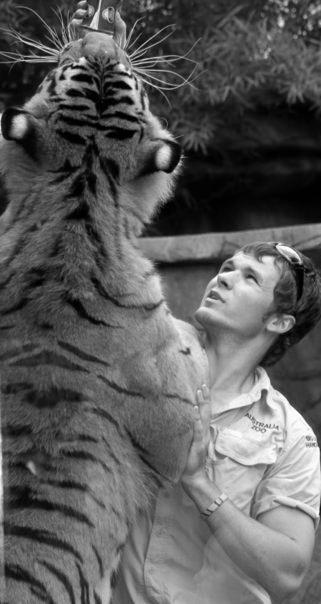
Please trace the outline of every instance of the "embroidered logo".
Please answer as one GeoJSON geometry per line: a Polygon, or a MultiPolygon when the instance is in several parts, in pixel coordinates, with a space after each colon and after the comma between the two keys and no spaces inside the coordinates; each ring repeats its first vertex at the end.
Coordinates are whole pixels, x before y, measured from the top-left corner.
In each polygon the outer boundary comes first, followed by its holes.
{"type": "Polygon", "coordinates": [[[260,421],[254,417],[251,413],[247,412],[245,416],[249,418],[252,423],[251,429],[262,433],[266,433],[269,430],[275,430],[279,431],[279,427],[277,424],[273,423],[267,423],[260,421]]]}

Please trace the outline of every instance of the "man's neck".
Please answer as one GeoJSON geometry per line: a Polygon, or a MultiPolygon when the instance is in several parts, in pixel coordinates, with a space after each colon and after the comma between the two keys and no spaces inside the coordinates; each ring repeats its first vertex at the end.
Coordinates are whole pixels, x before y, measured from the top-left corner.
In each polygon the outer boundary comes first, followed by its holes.
{"type": "Polygon", "coordinates": [[[212,398],[214,409],[220,400],[223,406],[240,395],[250,392],[255,382],[255,374],[257,366],[264,355],[264,351],[262,352],[262,344],[256,341],[240,340],[236,341],[233,337],[226,335],[223,337],[216,333],[216,337],[207,337],[205,346],[209,361],[211,400],[212,398]]]}

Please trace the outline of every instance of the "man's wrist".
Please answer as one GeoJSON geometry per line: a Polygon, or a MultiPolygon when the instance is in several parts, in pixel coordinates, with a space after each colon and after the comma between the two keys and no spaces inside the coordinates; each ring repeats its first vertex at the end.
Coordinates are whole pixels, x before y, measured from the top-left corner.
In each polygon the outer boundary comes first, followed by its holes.
{"type": "Polygon", "coordinates": [[[223,504],[228,499],[228,495],[226,493],[222,492],[212,501],[212,502],[206,509],[200,512],[201,516],[203,520],[210,520],[213,516],[213,515],[223,504]]]}
{"type": "Polygon", "coordinates": [[[198,472],[190,475],[183,475],[181,482],[183,487],[186,492],[190,492],[201,490],[206,487],[206,485],[210,482],[208,477],[205,472],[205,469],[198,472]]]}
{"type": "Polygon", "coordinates": [[[200,511],[202,511],[207,508],[210,503],[217,497],[220,495],[221,491],[215,483],[210,480],[205,472],[198,473],[191,476],[185,476],[182,480],[182,486],[186,493],[194,502],[200,511]]]}

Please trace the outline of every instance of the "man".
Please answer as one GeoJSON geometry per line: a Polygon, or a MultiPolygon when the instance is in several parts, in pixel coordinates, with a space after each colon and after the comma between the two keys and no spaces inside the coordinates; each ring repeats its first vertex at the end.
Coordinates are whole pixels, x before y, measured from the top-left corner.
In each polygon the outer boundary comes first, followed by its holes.
{"type": "Polygon", "coordinates": [[[225,262],[207,287],[201,304],[195,315],[203,330],[210,367],[210,392],[204,387],[197,394],[193,440],[181,484],[169,489],[161,489],[156,503],[149,515],[142,516],[134,528],[124,552],[112,604],[247,604],[280,602],[298,589],[312,556],[320,502],[320,473],[319,450],[312,430],[300,415],[278,391],[274,390],[262,365],[271,364],[281,357],[287,348],[297,342],[314,326],[321,316],[321,280],[309,259],[288,245],[271,243],[257,243],[244,247],[225,262]]]}

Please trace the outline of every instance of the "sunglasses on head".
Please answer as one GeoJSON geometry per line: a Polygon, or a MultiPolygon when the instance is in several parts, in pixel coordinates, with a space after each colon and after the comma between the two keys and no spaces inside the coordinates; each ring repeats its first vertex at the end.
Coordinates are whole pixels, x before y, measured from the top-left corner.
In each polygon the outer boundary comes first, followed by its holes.
{"type": "Polygon", "coordinates": [[[281,243],[274,243],[274,247],[281,256],[287,260],[293,270],[296,282],[297,294],[297,303],[301,299],[303,291],[304,277],[304,267],[302,259],[298,252],[289,246],[285,245],[281,243]]]}

